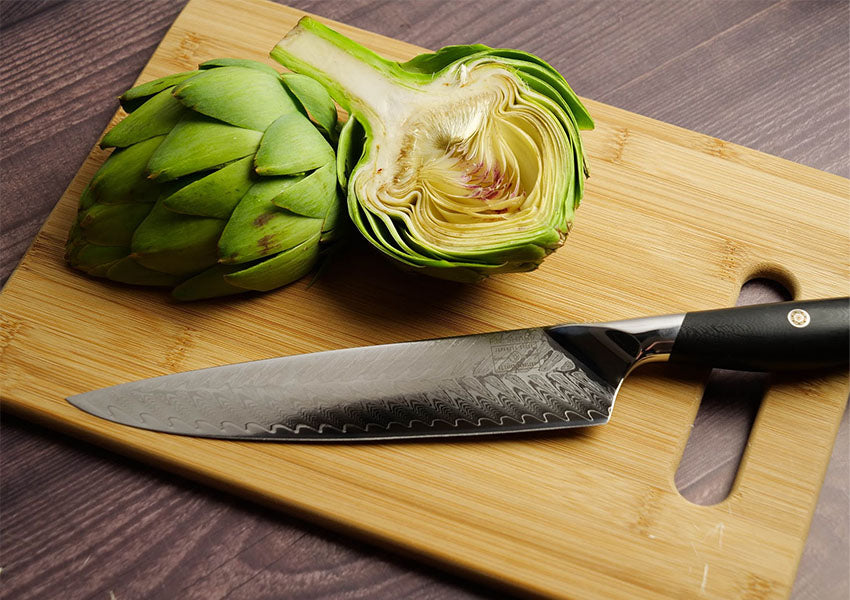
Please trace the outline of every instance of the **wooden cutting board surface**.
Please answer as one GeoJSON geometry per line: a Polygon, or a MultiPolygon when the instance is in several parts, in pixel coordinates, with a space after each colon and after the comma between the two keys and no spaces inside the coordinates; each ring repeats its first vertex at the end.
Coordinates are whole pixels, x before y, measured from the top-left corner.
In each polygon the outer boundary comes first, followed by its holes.
{"type": "MultiPolygon", "coordinates": [[[[84,414],[63,401],[69,395],[130,380],[239,361],[361,345],[577,321],[597,321],[732,305],[743,282],[757,275],[779,279],[800,299],[847,295],[850,185],[845,179],[588,100],[598,128],[583,135],[592,171],[569,242],[534,273],[502,276],[472,287],[403,274],[359,245],[310,287],[306,280],[266,295],[181,305],[160,291],[125,287],[83,277],[63,265],[63,246],[81,191],[107,154],[94,148],[3,291],[0,348],[3,407],[21,415],[185,475],[519,591],[561,598],[784,598],[789,592],[848,392],[847,373],[776,377],[761,407],[735,486],[726,501],[710,507],[692,505],[677,493],[673,478],[697,409],[706,372],[650,364],[627,378],[610,425],[574,433],[485,441],[335,445],[297,445],[227,442],[163,435],[115,425],[84,414]]],[[[191,0],[139,78],[146,81],[221,55],[266,59],[266,53],[303,13],[259,0],[191,0]]],[[[404,60],[422,49],[338,24],[331,25],[384,55],[404,60]]]]}

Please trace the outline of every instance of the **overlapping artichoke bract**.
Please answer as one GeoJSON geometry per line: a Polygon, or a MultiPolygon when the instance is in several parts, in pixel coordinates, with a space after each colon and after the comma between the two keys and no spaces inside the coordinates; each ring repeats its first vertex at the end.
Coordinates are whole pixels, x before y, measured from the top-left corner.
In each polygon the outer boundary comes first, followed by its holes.
{"type": "Polygon", "coordinates": [[[517,50],[490,48],[481,44],[448,47],[403,63],[392,62],[306,17],[274,49],[270,55],[285,67],[321,82],[350,117],[341,130],[337,154],[339,182],[347,188],[348,212],[360,232],[376,247],[403,264],[435,276],[472,282],[493,273],[531,270],[564,242],[583,194],[586,167],[579,130],[594,127],[590,115],[561,75],[540,58],[517,50]]]}
{"type": "Polygon", "coordinates": [[[338,133],[336,108],[322,85],[303,75],[283,74],[262,63],[237,59],[218,59],[201,64],[199,70],[171,75],[133,88],[121,96],[121,104],[129,114],[104,136],[101,146],[116,148],[82,193],[77,220],[69,236],[66,257],[71,265],[90,274],[125,283],[171,287],[174,298],[185,300],[219,296],[251,290],[267,291],[297,280],[313,268],[322,250],[338,236],[341,200],[337,192],[335,153],[331,145],[338,133]]]}

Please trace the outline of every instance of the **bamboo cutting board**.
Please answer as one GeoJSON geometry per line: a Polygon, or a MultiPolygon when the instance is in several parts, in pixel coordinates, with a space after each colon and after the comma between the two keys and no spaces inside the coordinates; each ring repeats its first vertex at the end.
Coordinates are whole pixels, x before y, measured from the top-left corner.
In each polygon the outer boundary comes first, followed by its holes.
{"type": "MultiPolygon", "coordinates": [[[[731,305],[743,281],[759,274],[779,279],[800,298],[845,295],[848,282],[848,180],[589,101],[598,129],[583,133],[592,173],[569,243],[534,273],[504,276],[477,286],[464,286],[402,274],[360,246],[310,288],[305,281],[266,295],[183,305],[174,304],[163,294],[86,279],[63,266],[63,244],[82,188],[107,155],[94,149],[2,293],[2,406],[25,416],[220,487],[522,591],[560,598],[780,598],[788,595],[848,391],[846,372],[805,379],[777,378],[762,405],[735,487],[727,500],[712,507],[694,506],[679,496],[672,480],[700,399],[705,372],[652,365],[633,374],[624,385],[610,425],[574,433],[489,441],[339,445],[290,445],[199,440],[128,429],[89,417],[63,402],[68,395],[129,380],[238,361],[359,345],[577,321],[606,320],[731,305]]],[[[192,0],[139,78],[146,81],[218,56],[263,57],[302,13],[258,0],[192,0]]],[[[336,24],[339,29],[385,55],[403,59],[421,51],[415,47],[336,24]]]]}

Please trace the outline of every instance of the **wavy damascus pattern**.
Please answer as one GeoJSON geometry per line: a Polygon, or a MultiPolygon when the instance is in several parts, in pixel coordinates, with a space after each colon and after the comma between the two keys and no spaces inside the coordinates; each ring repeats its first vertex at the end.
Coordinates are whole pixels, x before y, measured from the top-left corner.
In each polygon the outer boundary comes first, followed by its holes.
{"type": "Polygon", "coordinates": [[[125,384],[77,396],[68,400],[83,410],[120,423],[172,433],[231,438],[327,440],[349,438],[368,439],[468,435],[600,424],[608,421],[616,389],[594,377],[592,372],[557,346],[542,328],[316,353],[199,370],[125,384]]]}

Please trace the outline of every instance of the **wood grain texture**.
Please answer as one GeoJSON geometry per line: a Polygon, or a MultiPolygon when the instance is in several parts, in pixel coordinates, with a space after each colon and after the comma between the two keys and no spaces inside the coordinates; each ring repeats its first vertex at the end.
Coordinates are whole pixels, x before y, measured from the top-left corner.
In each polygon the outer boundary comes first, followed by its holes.
{"type": "Polygon", "coordinates": [[[10,416],[6,420],[0,446],[3,456],[3,598],[108,599],[110,590],[121,600],[136,598],[178,598],[212,600],[223,598],[412,598],[420,600],[479,597],[465,583],[446,577],[437,582],[411,563],[399,563],[385,552],[362,548],[363,544],[304,524],[275,512],[189,482],[45,430],[10,416]],[[50,532],[47,546],[37,539],[50,532]],[[85,477],[68,477],[68,473],[85,472],[85,477]],[[38,499],[32,496],[33,489],[40,490],[38,499]]]}
{"type": "MultiPolygon", "coordinates": [[[[766,20],[770,17],[776,19],[778,9],[789,19],[798,17],[788,11],[789,3],[744,3],[726,4],[723,11],[708,3],[691,3],[684,8],[677,7],[677,3],[626,3],[615,11],[603,3],[582,3],[577,15],[567,20],[557,20],[560,3],[493,6],[481,13],[480,2],[475,10],[471,10],[469,4],[459,3],[450,7],[425,3],[347,3],[334,6],[329,2],[305,8],[380,32],[380,26],[390,27],[389,34],[426,46],[433,47],[461,39],[467,40],[466,34],[471,30],[480,34],[474,37],[496,45],[518,45],[539,52],[548,58],[563,51],[565,56],[582,58],[578,79],[572,75],[576,67],[565,63],[557,65],[567,73],[570,80],[583,95],[603,100],[608,76],[621,88],[633,84],[639,87],[640,74],[634,75],[644,66],[657,77],[673,65],[684,65],[676,73],[677,78],[689,78],[693,72],[693,65],[699,65],[701,73],[714,82],[713,88],[723,92],[745,88],[757,99],[760,90],[740,78],[740,71],[730,80],[724,80],[723,60],[705,63],[705,57],[688,51],[693,47],[708,48],[741,29],[740,23],[747,23],[750,38],[754,35],[763,41],[768,50],[783,43],[782,26],[791,20],[766,20]],[[445,29],[432,27],[431,22],[435,15],[445,19],[449,26],[445,29]],[[668,35],[671,25],[685,23],[674,36],[668,35]],[[640,26],[633,29],[625,27],[619,21],[635,23],[640,26]],[[549,52],[534,48],[535,44],[549,45],[549,52]],[[534,35],[542,29],[551,31],[552,35],[534,35]],[[687,56],[695,56],[699,60],[688,65],[687,56]],[[770,28],[760,29],[759,23],[770,22],[770,28]],[[581,73],[587,73],[587,81],[580,81],[581,73]],[[339,11],[339,15],[329,14],[328,9],[339,11]],[[616,52],[618,48],[625,49],[621,55],[616,52]],[[624,64],[626,68],[623,72],[618,71],[624,64]],[[516,40],[508,44],[503,40],[516,40]],[[681,54],[687,57],[676,60],[681,54]],[[380,14],[382,19],[376,19],[376,14],[380,14]],[[598,68],[595,74],[591,67],[598,68]],[[595,84],[603,87],[594,89],[595,84]]],[[[799,53],[794,56],[793,70],[783,63],[784,53],[769,53],[771,65],[778,62],[778,68],[785,66],[782,81],[790,81],[797,92],[793,99],[796,114],[801,116],[805,125],[813,129],[818,128],[822,135],[816,137],[823,141],[817,145],[817,150],[826,149],[821,153],[794,155],[800,148],[795,147],[787,157],[809,164],[841,173],[841,167],[847,164],[846,137],[841,138],[841,125],[846,131],[846,114],[840,96],[820,93],[824,89],[841,92],[847,88],[846,69],[839,64],[829,63],[826,68],[803,68],[798,66],[813,62],[813,54],[799,53]],[[801,111],[800,107],[815,106],[827,106],[827,111],[816,111],[812,114],[801,111]],[[817,119],[823,113],[829,113],[828,122],[817,119]],[[831,158],[836,166],[825,164],[831,158]]],[[[706,93],[692,85],[683,85],[671,102],[663,96],[656,104],[645,99],[653,93],[662,92],[672,83],[662,78],[661,83],[634,96],[626,93],[619,105],[630,109],[628,102],[649,102],[644,113],[653,114],[653,110],[672,110],[675,114],[670,120],[690,118],[705,119],[705,123],[711,124],[710,107],[695,111],[680,99],[687,98],[689,93],[701,100],[706,93]]],[[[787,125],[783,115],[778,121],[769,121],[777,118],[775,114],[764,122],[751,123],[752,113],[739,116],[727,114],[728,119],[714,125],[727,125],[732,134],[720,136],[737,141],[735,136],[752,136],[754,147],[771,140],[780,132],[787,132],[793,128],[787,125]]],[[[846,40],[846,25],[840,20],[844,7],[837,3],[806,3],[808,12],[814,5],[821,11],[819,33],[822,39],[846,40]],[[825,13],[839,16],[830,20],[825,13]]],[[[259,597],[265,589],[268,596],[274,594],[275,584],[281,584],[281,578],[261,576],[269,569],[258,568],[252,573],[262,573],[249,580],[234,594],[243,593],[247,597],[259,597]],[[250,587],[253,580],[255,587],[250,587]]],[[[747,73],[746,64],[753,66],[764,62],[764,57],[757,53],[746,54],[747,46],[745,35],[735,48],[743,65],[743,71],[747,73]]],[[[140,592],[141,578],[136,579],[131,571],[114,570],[114,582],[123,585],[129,578],[133,583],[127,588],[133,590],[132,597],[140,592]]],[[[840,593],[841,588],[834,585],[835,579],[814,576],[812,581],[831,581],[831,585],[820,588],[822,594],[807,596],[811,598],[827,598],[831,594],[840,593]]],[[[839,551],[837,555],[841,556],[842,546],[846,547],[846,524],[843,536],[840,529],[831,528],[832,543],[839,551]]],[[[63,579],[62,568],[50,570],[55,590],[62,590],[69,577],[67,570],[63,579]]],[[[52,197],[33,199],[30,194],[20,207],[31,210],[32,203],[40,201],[44,207],[51,205],[58,193],[52,197]]],[[[99,133],[108,116],[104,116],[104,120],[95,128],[90,127],[92,138],[78,156],[80,161],[99,133]]],[[[836,516],[846,505],[847,486],[839,481],[836,488],[839,500],[843,491],[844,504],[837,504],[836,516]]],[[[785,99],[775,98],[774,94],[766,94],[757,105],[781,104],[785,99]]],[[[50,170],[46,167],[21,162],[13,172],[19,175],[33,167],[50,170]]],[[[141,593],[139,598],[159,593],[169,596],[168,590],[178,589],[167,585],[152,592],[141,593]]],[[[185,536],[191,525],[191,519],[177,530],[181,533],[172,538],[172,542],[185,536]]],[[[350,594],[350,588],[340,588],[340,591],[328,591],[329,596],[350,594]]],[[[719,93],[715,99],[714,109],[723,108],[723,94],[719,93]]],[[[45,546],[36,539],[21,552],[45,546]]],[[[376,595],[386,597],[398,597],[385,589],[381,591],[375,588],[376,595]]],[[[173,566],[180,555],[176,552],[163,562],[173,566]]],[[[92,49],[83,47],[76,59],[94,61],[82,55],[92,49]]],[[[7,199],[6,188],[8,171],[4,168],[4,208],[7,199]]],[[[125,24],[107,21],[106,26],[120,29],[125,24]]],[[[165,520],[159,524],[160,535],[169,528],[165,520]]],[[[819,62],[825,54],[830,57],[829,47],[825,47],[818,56],[819,62]]],[[[706,126],[702,127],[697,124],[694,128],[717,135],[706,126]]],[[[288,574],[293,578],[299,572],[296,565],[288,574]]],[[[111,95],[117,95],[127,83],[113,91],[111,95]]],[[[122,530],[113,526],[113,535],[119,535],[122,530]]],[[[244,576],[252,570],[235,569],[244,576]]],[[[77,166],[72,166],[66,180],[70,178],[77,166]]],[[[32,563],[31,573],[38,569],[38,563],[32,563]]],[[[145,499],[140,499],[136,506],[145,506],[145,499]]],[[[234,560],[229,567],[239,566],[239,560],[234,560]]],[[[30,175],[32,183],[39,180],[36,175],[30,175]]],[[[44,436],[41,443],[50,443],[49,437],[44,436]]],[[[97,597],[98,590],[89,590],[93,597],[97,597]]],[[[802,137],[787,133],[797,141],[802,137]]],[[[108,522],[99,525],[110,530],[108,522]]],[[[468,590],[456,591],[462,597],[468,590]]],[[[211,494],[205,501],[215,502],[211,494]]],[[[842,56],[840,52],[833,52],[831,56],[842,56]]],[[[26,124],[33,131],[36,124],[26,124]]],[[[6,237],[4,214],[4,245],[6,237]]],[[[57,102],[59,109],[67,107],[57,102]]],[[[805,572],[801,570],[801,576],[805,581],[805,572]]],[[[12,589],[28,591],[25,587],[12,589]]],[[[9,264],[5,259],[3,265],[8,268],[9,264]]],[[[93,5],[88,5],[89,12],[93,10],[93,5]]],[[[794,126],[801,127],[798,120],[794,126]]],[[[217,572],[214,566],[210,573],[217,572]]],[[[361,592],[365,597],[371,594],[361,592]]],[[[722,52],[716,57],[723,58],[722,52]]],[[[114,22],[119,17],[111,17],[114,22]]],[[[58,144],[66,152],[65,146],[58,144]]],[[[34,523],[34,515],[29,522],[34,523]]],[[[213,585],[208,589],[218,589],[213,585]]]]}
{"type": "Polygon", "coordinates": [[[0,281],[5,281],[22,256],[49,213],[114,113],[117,95],[130,86],[182,7],[182,3],[159,0],[148,2],[93,1],[74,2],[1,2],[3,34],[0,38],[0,51],[4,57],[0,72],[0,82],[3,92],[0,102],[0,125],[4,149],[0,162],[0,180],[2,237],[0,244],[0,281]]]}

